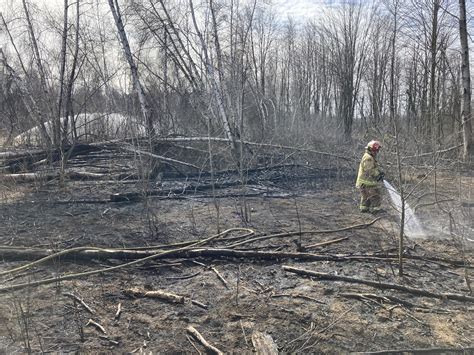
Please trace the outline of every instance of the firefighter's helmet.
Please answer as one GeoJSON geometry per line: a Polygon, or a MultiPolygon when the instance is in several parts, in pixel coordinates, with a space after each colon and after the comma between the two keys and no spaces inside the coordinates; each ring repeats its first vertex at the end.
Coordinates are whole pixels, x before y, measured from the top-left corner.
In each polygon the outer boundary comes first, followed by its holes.
{"type": "Polygon", "coordinates": [[[372,152],[376,153],[380,150],[382,146],[380,142],[375,140],[371,140],[367,145],[367,149],[372,152]]]}

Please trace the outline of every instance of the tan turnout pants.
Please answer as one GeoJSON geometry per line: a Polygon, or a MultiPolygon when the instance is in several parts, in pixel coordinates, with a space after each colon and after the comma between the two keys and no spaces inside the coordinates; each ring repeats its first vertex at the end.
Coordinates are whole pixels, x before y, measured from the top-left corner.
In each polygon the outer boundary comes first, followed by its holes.
{"type": "Polygon", "coordinates": [[[380,210],[381,200],[381,193],[379,187],[371,187],[362,186],[360,189],[361,198],[360,203],[360,212],[374,212],[380,210]]]}

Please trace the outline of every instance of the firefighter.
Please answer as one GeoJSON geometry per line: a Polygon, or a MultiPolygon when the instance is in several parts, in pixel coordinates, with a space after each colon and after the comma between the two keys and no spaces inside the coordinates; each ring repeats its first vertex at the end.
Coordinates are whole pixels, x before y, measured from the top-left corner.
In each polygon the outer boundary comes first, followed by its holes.
{"type": "Polygon", "coordinates": [[[378,183],[383,180],[384,174],[378,167],[376,157],[381,147],[380,141],[373,140],[368,143],[360,163],[357,177],[356,186],[360,191],[361,196],[360,205],[359,207],[361,212],[377,213],[381,211],[380,207],[381,203],[381,191],[378,183]]]}

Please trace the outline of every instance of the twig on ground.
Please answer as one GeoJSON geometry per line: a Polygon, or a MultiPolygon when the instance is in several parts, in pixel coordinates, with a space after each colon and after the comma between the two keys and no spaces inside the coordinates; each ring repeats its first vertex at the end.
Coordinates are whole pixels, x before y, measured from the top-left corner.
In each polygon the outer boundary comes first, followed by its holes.
{"type": "Polygon", "coordinates": [[[223,352],[206,341],[204,337],[192,326],[188,326],[186,330],[189,333],[203,345],[209,353],[219,355],[223,355],[223,352]]]}
{"type": "Polygon", "coordinates": [[[366,298],[378,300],[382,302],[387,302],[399,304],[407,307],[414,308],[427,308],[426,306],[418,305],[412,303],[393,296],[387,295],[381,295],[366,293],[361,294],[359,293],[339,293],[338,296],[349,298],[362,299],[368,299],[366,298]]]}
{"type": "Polygon", "coordinates": [[[228,282],[225,279],[218,271],[215,267],[211,266],[210,269],[216,274],[219,279],[228,290],[229,288],[228,282]]]}
{"type": "Polygon", "coordinates": [[[309,296],[304,295],[300,294],[274,294],[270,296],[273,298],[288,297],[295,298],[299,298],[312,301],[321,304],[326,304],[326,303],[309,296]]]}
{"type": "Polygon", "coordinates": [[[169,277],[165,277],[165,279],[172,280],[180,280],[189,279],[197,276],[202,272],[197,272],[197,273],[181,276],[169,277]]]}
{"type": "Polygon", "coordinates": [[[327,241],[314,244],[306,246],[302,246],[305,248],[303,249],[309,249],[311,248],[324,246],[341,242],[342,241],[349,239],[348,237],[342,237],[344,238],[340,238],[333,240],[327,241]]]}
{"type": "Polygon", "coordinates": [[[195,300],[191,300],[191,303],[197,306],[206,310],[208,309],[208,305],[205,304],[195,300]]]}
{"type": "Polygon", "coordinates": [[[119,320],[119,319],[121,315],[122,307],[121,308],[121,303],[118,303],[117,310],[114,316],[114,319],[119,320]]]}
{"type": "Polygon", "coordinates": [[[83,299],[79,298],[78,296],[68,292],[64,292],[63,295],[68,297],[72,298],[81,304],[90,314],[94,314],[95,313],[93,309],[84,302],[83,299]]]}
{"type": "Polygon", "coordinates": [[[241,319],[240,322],[239,320],[240,325],[244,338],[245,343],[248,347],[248,342],[245,330],[241,319]]]}
{"type": "Polygon", "coordinates": [[[174,159],[161,156],[148,152],[136,149],[135,147],[122,144],[122,145],[117,146],[121,149],[135,153],[141,155],[145,155],[165,162],[182,165],[189,167],[191,167],[199,171],[201,168],[193,164],[181,161],[176,160],[174,159]]]}
{"type": "Polygon", "coordinates": [[[101,331],[102,333],[107,334],[107,333],[103,326],[91,319],[90,318],[86,324],[86,326],[92,325],[93,326],[97,329],[101,331]]]}
{"type": "Polygon", "coordinates": [[[110,343],[115,345],[119,345],[119,342],[112,339],[107,336],[103,335],[99,335],[99,338],[105,340],[109,341],[110,343]]]}
{"type": "Polygon", "coordinates": [[[354,309],[355,305],[345,311],[337,318],[333,321],[327,326],[317,331],[315,329],[311,335],[296,352],[299,353],[299,352],[303,352],[303,353],[308,349],[316,345],[320,340],[320,338],[316,339],[313,343],[312,345],[306,346],[314,335],[320,335],[324,333],[328,330],[332,328],[338,323],[345,318],[345,315],[351,311],[353,309],[354,309]]]}
{"type": "Polygon", "coordinates": [[[186,335],[186,337],[193,347],[198,353],[200,355],[202,354],[200,350],[197,348],[192,340],[189,336],[190,335],[186,335]]]}

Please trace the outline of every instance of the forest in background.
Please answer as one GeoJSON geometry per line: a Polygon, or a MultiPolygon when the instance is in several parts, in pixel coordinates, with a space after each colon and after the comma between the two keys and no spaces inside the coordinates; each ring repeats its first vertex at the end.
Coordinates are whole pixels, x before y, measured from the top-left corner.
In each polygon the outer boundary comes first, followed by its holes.
{"type": "Polygon", "coordinates": [[[302,146],[324,141],[330,149],[351,149],[353,142],[365,144],[368,139],[377,138],[389,146],[393,145],[395,133],[400,137],[399,147],[410,155],[464,146],[464,160],[472,154],[472,130],[470,116],[470,80],[467,45],[472,42],[467,30],[471,19],[466,1],[440,0],[400,0],[333,2],[321,6],[321,11],[306,19],[294,19],[282,16],[271,1],[256,0],[242,1],[238,0],[174,1],[157,0],[61,1],[4,0],[0,24],[1,52],[0,122],[8,143],[18,134],[34,126],[38,127],[43,146],[52,148],[72,144],[81,138],[76,134],[75,123],[81,113],[119,113],[143,124],[149,137],[204,136],[227,138],[234,159],[242,159],[243,150],[237,145],[240,140],[302,146]]]}
{"type": "Polygon", "coordinates": [[[472,263],[474,239],[470,51],[474,3],[460,0],[319,1],[313,13],[291,18],[282,13],[282,0],[0,0],[0,353],[26,352],[171,353],[294,353],[431,353],[464,354],[474,350],[472,263]],[[353,184],[364,148],[371,139],[381,140],[383,148],[377,158],[384,173],[382,212],[376,216],[359,212],[359,192],[353,184]]]}

